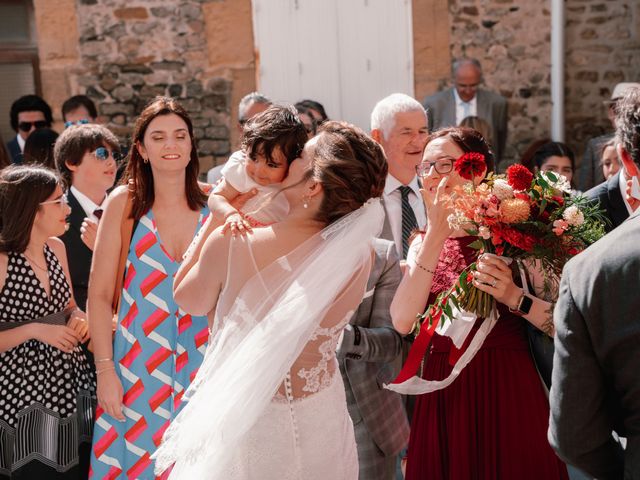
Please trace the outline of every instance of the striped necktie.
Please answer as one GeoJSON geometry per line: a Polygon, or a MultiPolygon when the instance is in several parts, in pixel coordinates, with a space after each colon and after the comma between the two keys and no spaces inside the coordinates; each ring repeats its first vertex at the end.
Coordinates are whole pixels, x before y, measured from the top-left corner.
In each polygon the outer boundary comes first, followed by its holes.
{"type": "Polygon", "coordinates": [[[397,188],[401,194],[402,218],[402,244],[403,258],[406,259],[409,247],[409,238],[413,231],[418,228],[416,217],[414,212],[409,202],[409,194],[413,190],[407,186],[401,186],[397,188]]]}

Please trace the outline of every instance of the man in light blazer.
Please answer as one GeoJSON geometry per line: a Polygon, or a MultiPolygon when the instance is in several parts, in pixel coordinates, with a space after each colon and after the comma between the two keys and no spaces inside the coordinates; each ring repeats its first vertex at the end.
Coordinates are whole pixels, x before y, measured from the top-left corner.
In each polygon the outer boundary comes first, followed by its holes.
{"type": "MultiPolygon", "coordinates": [[[[559,297],[555,310],[555,349],[550,398],[550,422],[548,435],[550,443],[562,459],[598,479],[640,479],[640,316],[640,298],[637,294],[640,276],[640,216],[637,212],[612,232],[567,263],[563,271],[559,297]],[[613,437],[614,430],[621,437],[627,437],[626,450],[613,437]]],[[[622,98],[616,116],[619,157],[631,161],[640,167],[640,89],[634,89],[622,98]]]]}
{"type": "Polygon", "coordinates": [[[419,180],[416,173],[416,167],[421,162],[428,135],[427,118],[425,110],[417,100],[405,94],[395,93],[380,100],[375,106],[371,115],[371,137],[384,148],[388,166],[388,173],[382,198],[386,214],[384,227],[381,237],[395,242],[398,255],[402,260],[406,259],[411,232],[417,228],[426,228],[426,213],[420,190],[419,180]]]}
{"type": "Polygon", "coordinates": [[[492,138],[486,140],[491,144],[497,166],[502,161],[505,149],[507,134],[508,107],[506,98],[496,93],[478,88],[482,80],[482,70],[479,61],[475,59],[463,59],[453,63],[453,73],[454,87],[424,98],[424,106],[428,115],[430,131],[444,127],[458,126],[464,118],[471,116],[482,118],[490,124],[492,132],[492,138]]]}
{"type": "Polygon", "coordinates": [[[390,314],[390,305],[401,278],[398,256],[393,242],[376,238],[374,245],[375,249],[375,262],[372,269],[363,301],[345,329],[337,354],[345,388],[349,413],[353,420],[359,459],[359,478],[363,480],[389,480],[394,479],[397,455],[406,447],[409,435],[409,427],[401,395],[383,388],[383,384],[392,380],[398,372],[394,364],[402,350],[402,338],[392,325],[390,314]]]}

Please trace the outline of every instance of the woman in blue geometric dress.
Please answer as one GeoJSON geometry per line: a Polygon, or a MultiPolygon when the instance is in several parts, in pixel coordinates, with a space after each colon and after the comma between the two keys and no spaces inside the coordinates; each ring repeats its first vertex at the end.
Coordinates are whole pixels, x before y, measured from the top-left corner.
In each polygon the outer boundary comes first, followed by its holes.
{"type": "Polygon", "coordinates": [[[116,189],[110,196],[100,223],[91,274],[88,308],[94,348],[98,385],[98,404],[91,459],[91,476],[96,479],[129,478],[141,479],[154,478],[154,463],[150,458],[159,444],[164,432],[181,407],[181,399],[201,364],[208,337],[207,317],[186,315],[175,303],[172,292],[173,279],[184,253],[208,215],[206,196],[197,181],[198,161],[191,122],[186,112],[175,100],[159,97],[146,107],[136,123],[131,154],[126,175],[128,186],[116,189]],[[121,241],[120,227],[128,194],[132,196],[131,211],[135,222],[127,260],[115,334],[112,343],[112,302],[121,241]]]}

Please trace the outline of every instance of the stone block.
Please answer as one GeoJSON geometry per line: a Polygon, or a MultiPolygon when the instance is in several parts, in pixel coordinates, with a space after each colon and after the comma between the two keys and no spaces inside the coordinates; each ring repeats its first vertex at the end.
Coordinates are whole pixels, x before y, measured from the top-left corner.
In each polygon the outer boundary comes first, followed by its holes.
{"type": "Polygon", "coordinates": [[[246,0],[221,1],[210,2],[202,4],[202,14],[204,21],[208,55],[208,65],[213,68],[218,67],[227,68],[231,66],[241,67],[250,65],[254,63],[254,45],[251,0],[246,0]]]}
{"type": "Polygon", "coordinates": [[[229,99],[227,95],[207,95],[202,98],[202,105],[206,108],[211,108],[217,110],[226,110],[228,107],[228,103],[229,99]]]}
{"type": "Polygon", "coordinates": [[[136,73],[123,73],[119,78],[122,83],[127,85],[134,86],[141,86],[146,83],[143,75],[136,73]]]}
{"type": "Polygon", "coordinates": [[[163,70],[178,71],[183,70],[185,66],[183,62],[171,61],[162,61],[160,62],[155,62],[151,63],[151,68],[157,70],[163,70]]]}
{"type": "Polygon", "coordinates": [[[193,126],[197,128],[201,128],[209,126],[211,122],[209,118],[201,117],[193,117],[192,120],[193,126]]]}
{"type": "Polygon", "coordinates": [[[107,97],[95,87],[94,86],[90,86],[86,88],[85,94],[91,98],[95,102],[99,102],[103,100],[103,99],[107,97]]]}
{"type": "Polygon", "coordinates": [[[203,139],[198,141],[198,149],[201,153],[206,155],[211,154],[218,156],[227,155],[230,153],[230,145],[228,141],[222,140],[224,141],[203,139]]]}
{"type": "Polygon", "coordinates": [[[107,116],[111,116],[119,114],[123,114],[127,116],[132,116],[134,113],[134,105],[130,103],[125,104],[121,103],[102,103],[99,108],[101,114],[107,116]]]}
{"type": "Polygon", "coordinates": [[[210,79],[206,84],[206,88],[207,92],[217,94],[228,94],[231,90],[231,82],[224,78],[220,77],[216,77],[210,79]]]}
{"type": "Polygon", "coordinates": [[[148,66],[141,63],[130,63],[121,66],[121,71],[124,73],[133,73],[148,74],[153,73],[153,70],[148,66]]]}
{"type": "Polygon", "coordinates": [[[225,140],[229,138],[229,129],[225,126],[216,126],[205,129],[205,135],[207,138],[218,139],[225,139],[225,140]]]}
{"type": "Polygon", "coordinates": [[[168,92],[169,96],[174,97],[180,97],[182,94],[183,90],[183,86],[179,84],[173,84],[168,86],[168,92]]]}
{"type": "Polygon", "coordinates": [[[143,7],[126,7],[124,8],[119,8],[114,10],[113,13],[116,18],[123,20],[144,20],[148,18],[149,14],[147,9],[143,7]]]}
{"type": "Polygon", "coordinates": [[[197,81],[192,81],[186,84],[186,95],[190,97],[196,97],[202,95],[203,91],[203,87],[201,82],[197,81]]]}
{"type": "Polygon", "coordinates": [[[166,85],[161,84],[157,85],[152,85],[146,84],[142,86],[140,92],[140,96],[143,97],[153,98],[153,97],[165,94],[166,89],[166,85]]]}
{"type": "Polygon", "coordinates": [[[188,112],[197,112],[201,111],[202,107],[202,105],[200,99],[188,98],[184,98],[186,99],[181,99],[180,102],[183,106],[188,112]]]}
{"type": "Polygon", "coordinates": [[[156,17],[160,18],[164,18],[168,17],[174,13],[175,9],[170,7],[151,7],[150,10],[151,14],[156,17]]]}
{"type": "Polygon", "coordinates": [[[599,76],[598,72],[594,71],[581,71],[576,73],[575,78],[577,80],[585,81],[590,82],[597,82],[599,76]]]}
{"type": "Polygon", "coordinates": [[[199,6],[191,4],[185,4],[180,6],[178,10],[178,14],[182,17],[181,22],[183,19],[192,20],[200,19],[202,16],[202,10],[199,6]]]}
{"type": "Polygon", "coordinates": [[[134,89],[129,85],[120,85],[113,89],[111,93],[112,97],[119,102],[125,102],[132,99],[134,95],[134,89]]]}
{"type": "Polygon", "coordinates": [[[69,60],[76,61],[79,56],[79,34],[77,13],[75,0],[33,0],[36,28],[38,35],[38,50],[41,66],[49,61],[69,60]]]}
{"type": "Polygon", "coordinates": [[[111,122],[112,122],[117,125],[121,126],[126,125],[127,119],[127,117],[123,114],[116,114],[111,117],[111,122]]]}

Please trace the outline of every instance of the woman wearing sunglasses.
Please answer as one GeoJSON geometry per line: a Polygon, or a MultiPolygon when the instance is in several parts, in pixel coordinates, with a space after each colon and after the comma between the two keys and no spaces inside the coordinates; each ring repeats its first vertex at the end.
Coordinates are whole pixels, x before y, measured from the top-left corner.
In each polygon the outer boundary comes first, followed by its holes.
{"type": "Polygon", "coordinates": [[[80,343],[88,340],[88,327],[83,313],[78,310],[73,297],[64,244],[56,238],[64,232],[69,211],[58,176],[51,170],[38,166],[9,166],[0,173],[0,478],[87,478],[95,393],[95,377],[80,343]]]}
{"type": "Polygon", "coordinates": [[[85,310],[89,276],[98,222],[102,214],[103,205],[107,192],[113,187],[116,176],[119,143],[114,134],[104,126],[93,124],[73,125],[64,130],[55,144],[54,155],[56,166],[64,181],[71,210],[69,217],[69,230],[61,237],[69,253],[69,264],[75,297],[80,308],[85,310]]]}

